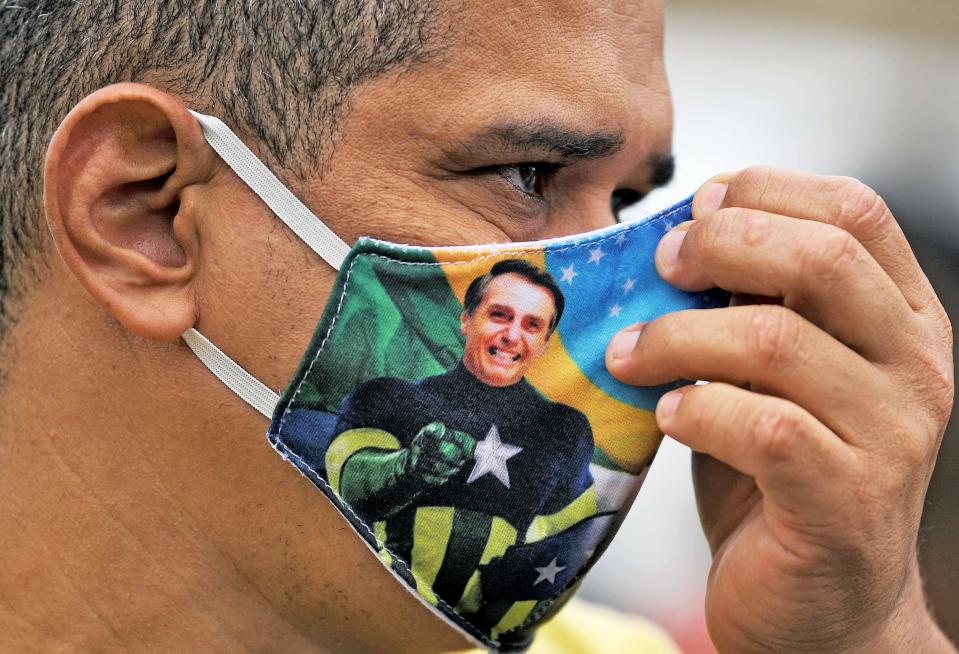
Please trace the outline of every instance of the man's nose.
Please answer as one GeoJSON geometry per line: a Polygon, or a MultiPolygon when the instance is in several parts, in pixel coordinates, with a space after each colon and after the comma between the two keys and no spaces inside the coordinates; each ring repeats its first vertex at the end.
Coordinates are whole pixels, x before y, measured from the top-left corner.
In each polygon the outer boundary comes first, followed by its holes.
{"type": "Polygon", "coordinates": [[[499,333],[504,343],[508,343],[510,344],[518,342],[521,335],[521,329],[518,323],[514,322],[504,327],[504,329],[499,333]]]}

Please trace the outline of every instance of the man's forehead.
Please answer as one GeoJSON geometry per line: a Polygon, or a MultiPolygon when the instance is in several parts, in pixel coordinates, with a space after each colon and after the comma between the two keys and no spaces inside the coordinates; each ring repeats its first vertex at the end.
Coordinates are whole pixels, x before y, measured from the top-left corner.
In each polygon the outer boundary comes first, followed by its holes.
{"type": "MultiPolygon", "coordinates": [[[[436,39],[439,54],[398,77],[385,91],[397,101],[405,88],[417,94],[418,102],[390,102],[390,113],[398,116],[421,114],[425,106],[449,107],[453,99],[461,100],[458,107],[446,112],[446,125],[481,127],[497,122],[510,122],[518,116],[529,118],[548,117],[571,124],[595,123],[616,107],[624,112],[635,108],[636,91],[655,86],[662,78],[662,8],[659,0],[512,0],[485,0],[481,2],[458,2],[444,20],[449,23],[429,38],[436,39]],[[423,97],[421,84],[428,85],[429,96],[423,97]]],[[[424,117],[425,129],[432,131],[437,127],[435,116],[424,117]]]]}
{"type": "Polygon", "coordinates": [[[522,275],[514,273],[506,273],[494,277],[488,285],[483,299],[486,304],[494,305],[512,306],[518,301],[528,304],[542,304],[546,309],[550,309],[554,303],[551,292],[544,287],[531,281],[522,275]]]}
{"type": "MultiPolygon", "coordinates": [[[[455,202],[475,212],[476,221],[446,221],[427,204],[417,205],[417,224],[365,223],[341,230],[348,237],[366,234],[421,244],[471,243],[505,239],[503,224],[514,216],[496,195],[465,186],[465,173],[525,162],[572,162],[550,150],[547,144],[561,142],[574,152],[590,152],[594,163],[566,170],[565,181],[583,191],[574,201],[607,204],[614,188],[630,188],[646,192],[654,186],[656,155],[671,151],[672,109],[662,59],[662,11],[659,1],[485,0],[481,2],[453,2],[432,34],[435,55],[405,71],[383,75],[355,90],[334,153],[338,188],[362,189],[370,199],[409,193],[409,179],[437,202],[455,202]],[[364,160],[384,175],[371,175],[354,164],[364,160]]],[[[555,228],[566,233],[573,229],[568,221],[557,220],[555,228]]],[[[553,223],[531,227],[537,234],[549,232],[553,223]]]]}
{"type": "Polygon", "coordinates": [[[495,0],[466,3],[455,17],[445,55],[438,59],[439,72],[429,105],[451,109],[441,116],[422,114],[422,137],[439,141],[446,137],[459,147],[458,139],[481,139],[507,130],[535,136],[543,132],[578,132],[594,153],[636,143],[638,135],[650,141],[640,144],[645,151],[669,150],[669,100],[660,94],[651,98],[651,89],[666,89],[662,58],[662,10],[659,0],[514,2],[495,0]],[[666,128],[655,134],[645,127],[655,124],[666,128]]]}
{"type": "Polygon", "coordinates": [[[557,77],[576,77],[579,73],[588,71],[611,83],[622,79],[641,84],[649,71],[649,62],[660,59],[662,43],[662,8],[660,0],[530,0],[484,0],[484,2],[465,3],[455,19],[455,38],[464,49],[487,56],[489,60],[471,62],[483,66],[524,64],[522,70],[553,69],[553,62],[564,61],[564,70],[555,72],[557,77]]]}

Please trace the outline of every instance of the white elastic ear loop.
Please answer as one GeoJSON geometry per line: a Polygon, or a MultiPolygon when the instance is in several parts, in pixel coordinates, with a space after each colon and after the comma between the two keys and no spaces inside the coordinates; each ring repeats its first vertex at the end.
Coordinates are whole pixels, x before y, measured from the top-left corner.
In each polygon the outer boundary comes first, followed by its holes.
{"type": "Polygon", "coordinates": [[[215,117],[191,111],[202,127],[204,135],[211,146],[232,169],[299,238],[335,269],[338,271],[351,248],[341,239],[301,202],[249,149],[222,121],[215,117]]]}
{"type": "Polygon", "coordinates": [[[279,395],[254,377],[197,331],[192,328],[182,335],[183,339],[203,364],[228,387],[241,398],[266,417],[271,418],[279,399],[279,395]]]}
{"type": "MultiPolygon", "coordinates": [[[[291,230],[333,268],[339,270],[350,248],[297,198],[249,149],[219,118],[190,111],[202,127],[204,135],[211,146],[231,168],[291,230]]],[[[278,395],[240,366],[195,329],[191,328],[181,336],[204,365],[228,387],[241,398],[266,417],[270,419],[279,400],[278,395]]]]}

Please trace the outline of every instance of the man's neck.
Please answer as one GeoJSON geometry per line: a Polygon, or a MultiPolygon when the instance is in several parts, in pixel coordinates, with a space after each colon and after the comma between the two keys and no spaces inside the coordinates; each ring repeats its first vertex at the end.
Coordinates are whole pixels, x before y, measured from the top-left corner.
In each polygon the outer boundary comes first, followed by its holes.
{"type": "Polygon", "coordinates": [[[266,422],[214,380],[206,386],[199,378],[207,373],[183,345],[143,344],[90,317],[94,314],[61,298],[47,302],[34,301],[13,336],[0,420],[0,498],[0,562],[0,651],[186,651],[377,652],[426,651],[425,643],[454,650],[465,642],[415,601],[393,580],[324,498],[268,447],[262,436],[266,422]],[[71,358],[83,365],[60,365],[71,358]]]}
{"type": "Polygon", "coordinates": [[[324,650],[299,633],[242,573],[228,553],[220,549],[201,519],[181,499],[183,489],[171,488],[160,453],[181,426],[174,415],[165,422],[169,433],[156,433],[147,426],[155,422],[111,410],[117,406],[136,407],[141,400],[126,395],[134,384],[116,384],[114,376],[98,374],[98,362],[92,362],[90,371],[57,371],[54,357],[35,350],[39,343],[21,338],[12,348],[20,365],[11,366],[3,393],[3,417],[0,435],[4,460],[0,473],[0,525],[0,558],[4,572],[0,577],[0,651],[177,651],[262,650],[316,652],[324,650]]]}

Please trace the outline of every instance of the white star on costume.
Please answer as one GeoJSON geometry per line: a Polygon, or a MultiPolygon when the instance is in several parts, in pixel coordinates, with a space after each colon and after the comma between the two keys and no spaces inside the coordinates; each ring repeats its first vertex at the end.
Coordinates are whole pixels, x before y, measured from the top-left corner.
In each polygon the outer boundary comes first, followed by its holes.
{"type": "Polygon", "coordinates": [[[573,283],[573,279],[580,273],[575,272],[573,263],[568,266],[569,267],[561,268],[562,274],[561,281],[571,284],[573,283]]]}
{"type": "Polygon", "coordinates": [[[621,233],[616,239],[614,242],[617,246],[621,247],[625,244],[626,240],[626,235],[625,233],[621,233]]]}
{"type": "Polygon", "coordinates": [[[621,307],[617,304],[610,309],[610,317],[619,317],[621,312],[621,307]]]}
{"type": "Polygon", "coordinates": [[[474,455],[475,464],[467,480],[467,484],[471,483],[490,472],[509,489],[510,487],[509,472],[505,461],[521,452],[523,448],[503,443],[500,439],[495,423],[491,427],[484,440],[477,442],[474,455]]]}
{"type": "Polygon", "coordinates": [[[622,287],[624,294],[627,294],[633,291],[635,282],[632,278],[628,278],[622,287]]]}
{"type": "Polygon", "coordinates": [[[590,255],[588,263],[594,263],[599,264],[601,260],[606,254],[599,246],[589,251],[590,255]]]}
{"type": "Polygon", "coordinates": [[[548,581],[551,585],[555,584],[555,575],[567,567],[557,565],[557,560],[555,556],[547,566],[543,567],[534,568],[539,575],[533,585],[534,586],[543,581],[548,581]]]}

